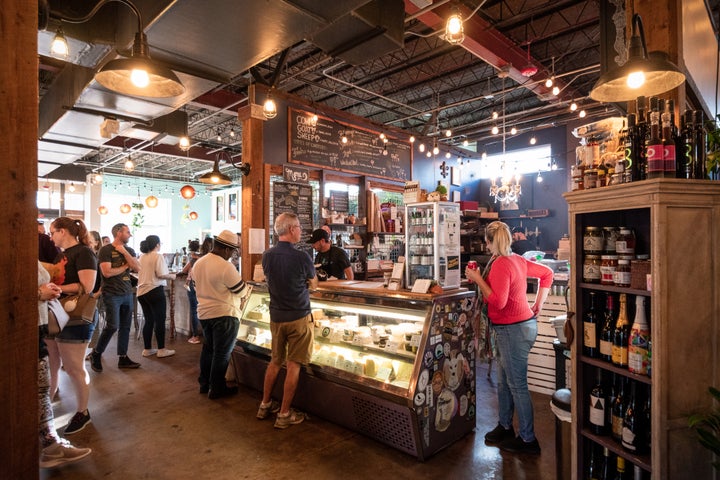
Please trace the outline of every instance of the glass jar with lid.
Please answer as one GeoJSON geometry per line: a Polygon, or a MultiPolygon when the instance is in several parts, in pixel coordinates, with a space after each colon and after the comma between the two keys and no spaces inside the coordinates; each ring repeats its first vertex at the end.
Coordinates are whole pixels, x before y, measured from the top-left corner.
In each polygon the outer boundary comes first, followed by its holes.
{"type": "Polygon", "coordinates": [[[583,267],[583,275],[582,273],[583,282],[588,283],[600,283],[601,279],[601,262],[600,255],[596,255],[588,254],[590,255],[585,255],[583,267]]]}
{"type": "Polygon", "coordinates": [[[619,259],[617,268],[615,272],[613,281],[614,285],[621,287],[631,287],[631,267],[629,259],[619,259]]]}
{"type": "Polygon", "coordinates": [[[619,255],[634,255],[635,251],[636,238],[632,230],[628,228],[624,227],[620,227],[619,234],[616,240],[616,253],[619,255]]]}
{"type": "Polygon", "coordinates": [[[585,254],[598,255],[603,252],[604,244],[604,240],[603,233],[600,227],[589,226],[584,228],[583,241],[583,251],[585,254]]]}
{"type": "Polygon", "coordinates": [[[603,232],[604,244],[603,251],[607,254],[612,255],[616,254],[616,241],[619,234],[619,228],[612,226],[606,226],[602,228],[603,232]]]}
{"type": "Polygon", "coordinates": [[[600,268],[601,272],[601,278],[600,283],[604,285],[614,285],[614,279],[615,273],[618,267],[618,255],[602,255],[600,268]]]}

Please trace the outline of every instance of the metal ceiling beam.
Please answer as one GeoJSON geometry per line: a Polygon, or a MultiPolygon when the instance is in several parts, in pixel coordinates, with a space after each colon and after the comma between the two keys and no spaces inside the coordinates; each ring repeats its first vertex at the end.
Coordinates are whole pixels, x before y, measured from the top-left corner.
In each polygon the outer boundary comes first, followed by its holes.
{"type": "MultiPolygon", "coordinates": [[[[498,70],[509,68],[509,77],[521,85],[531,79],[524,76],[519,71],[530,63],[538,68],[536,75],[549,75],[544,66],[539,62],[528,56],[527,51],[517,45],[498,31],[495,27],[477,15],[468,18],[471,11],[461,5],[457,5],[464,19],[465,39],[460,46],[492,66],[498,70]]],[[[452,12],[453,6],[443,5],[418,16],[418,20],[434,30],[443,29],[445,21],[452,12]]],[[[541,83],[531,82],[528,88],[543,99],[551,95],[551,90],[541,83]]],[[[409,0],[404,0],[406,13],[414,16],[420,9],[409,0]]],[[[562,89],[564,85],[557,85],[562,89]]]]}

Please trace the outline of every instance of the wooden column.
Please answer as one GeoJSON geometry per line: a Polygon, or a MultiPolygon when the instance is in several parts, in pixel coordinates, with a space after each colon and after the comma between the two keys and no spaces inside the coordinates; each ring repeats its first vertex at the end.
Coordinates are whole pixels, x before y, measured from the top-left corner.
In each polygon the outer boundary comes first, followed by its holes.
{"type": "Polygon", "coordinates": [[[38,17],[37,2],[4,2],[0,14],[0,37],[3,47],[3,59],[0,65],[0,122],[3,127],[3,140],[0,145],[0,202],[3,206],[4,233],[0,238],[0,270],[4,273],[0,286],[0,367],[3,373],[0,377],[0,421],[5,431],[0,437],[0,449],[3,459],[2,478],[38,479],[38,397],[37,368],[38,363],[37,248],[36,223],[38,88],[37,31],[38,17]]]}
{"type": "Polygon", "coordinates": [[[262,107],[253,103],[254,93],[250,97],[250,104],[238,110],[238,120],[242,122],[242,162],[250,165],[250,174],[242,178],[242,215],[241,219],[242,241],[241,272],[244,280],[252,280],[255,265],[261,260],[261,254],[250,254],[250,228],[264,229],[265,233],[265,248],[268,248],[268,236],[272,228],[269,219],[270,167],[265,165],[263,161],[263,128],[265,119],[262,115],[262,107]]]}

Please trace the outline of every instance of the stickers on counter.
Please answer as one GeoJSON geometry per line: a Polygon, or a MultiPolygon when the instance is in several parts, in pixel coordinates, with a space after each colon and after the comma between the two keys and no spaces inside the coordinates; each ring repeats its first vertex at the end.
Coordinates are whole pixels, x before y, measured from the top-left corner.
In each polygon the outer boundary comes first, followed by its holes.
{"type": "Polygon", "coordinates": [[[430,378],[429,374],[429,370],[425,369],[421,371],[421,372],[418,379],[417,388],[418,391],[424,391],[428,385],[429,379],[430,378]]]}

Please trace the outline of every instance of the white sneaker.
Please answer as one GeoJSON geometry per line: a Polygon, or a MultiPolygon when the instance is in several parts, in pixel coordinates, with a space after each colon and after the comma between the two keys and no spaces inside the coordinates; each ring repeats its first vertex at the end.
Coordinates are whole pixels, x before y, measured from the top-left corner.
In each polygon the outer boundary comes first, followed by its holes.
{"type": "Polygon", "coordinates": [[[79,448],[75,447],[69,442],[63,439],[61,439],[60,443],[56,443],[42,450],[39,464],[40,468],[50,468],[59,466],[77,461],[89,455],[93,451],[89,448],[79,448]]]}
{"type": "Polygon", "coordinates": [[[158,350],[156,349],[144,349],[142,352],[142,356],[144,357],[148,357],[154,355],[158,353],[158,350]]]}
{"type": "Polygon", "coordinates": [[[169,357],[175,355],[175,350],[167,349],[168,348],[164,348],[157,351],[157,356],[158,358],[162,358],[169,357]]]}

